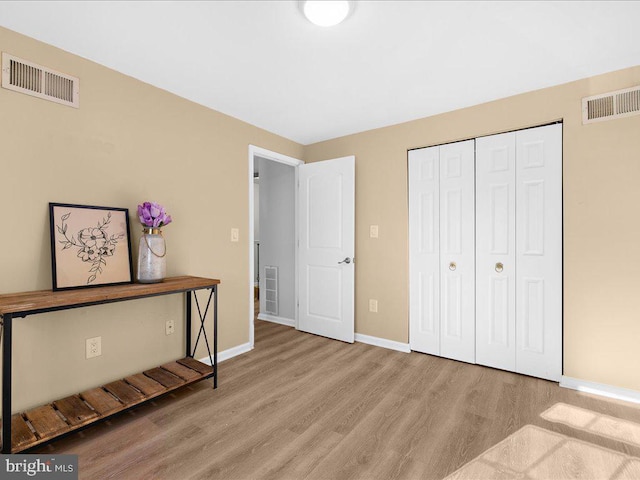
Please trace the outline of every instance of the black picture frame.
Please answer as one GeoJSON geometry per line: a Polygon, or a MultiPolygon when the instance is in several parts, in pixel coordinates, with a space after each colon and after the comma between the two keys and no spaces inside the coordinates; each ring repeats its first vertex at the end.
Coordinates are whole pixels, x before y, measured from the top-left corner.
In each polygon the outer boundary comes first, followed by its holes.
{"type": "Polygon", "coordinates": [[[132,284],[134,279],[133,270],[128,208],[107,207],[50,202],[49,207],[52,278],[53,291],[98,287],[113,285],[132,284]]]}

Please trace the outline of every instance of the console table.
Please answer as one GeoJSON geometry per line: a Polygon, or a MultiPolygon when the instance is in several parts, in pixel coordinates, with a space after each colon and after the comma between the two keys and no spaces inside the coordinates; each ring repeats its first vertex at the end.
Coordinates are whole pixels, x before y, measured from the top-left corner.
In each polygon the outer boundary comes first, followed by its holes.
{"type": "Polygon", "coordinates": [[[162,283],[150,284],[132,284],[61,291],[39,291],[0,295],[0,313],[2,329],[2,454],[20,452],[82,428],[182,387],[209,378],[213,377],[213,388],[217,388],[217,286],[221,280],[187,276],[166,278],[162,283]],[[177,360],[30,410],[12,415],[12,324],[15,319],[36,314],[179,293],[185,293],[186,357],[177,360]],[[191,349],[192,293],[198,290],[210,290],[206,306],[202,311],[197,295],[193,295],[200,320],[200,327],[195,344],[191,349]],[[206,345],[211,366],[193,359],[201,335],[206,345]],[[213,298],[213,351],[212,353],[204,323],[213,298]]]}

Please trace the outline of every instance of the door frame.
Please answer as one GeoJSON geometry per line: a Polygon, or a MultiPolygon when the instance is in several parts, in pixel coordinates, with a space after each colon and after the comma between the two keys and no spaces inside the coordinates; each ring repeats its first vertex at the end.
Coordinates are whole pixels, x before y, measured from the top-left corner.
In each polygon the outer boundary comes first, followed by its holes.
{"type": "MultiPolygon", "coordinates": [[[[254,240],[254,162],[256,157],[262,158],[291,166],[295,168],[295,184],[297,187],[298,179],[298,172],[297,167],[305,162],[295,158],[259,147],[250,144],[248,148],[248,179],[249,201],[249,223],[248,227],[249,253],[249,338],[250,348],[254,349],[254,311],[255,307],[254,298],[255,273],[254,240]]],[[[294,225],[296,233],[296,251],[294,257],[295,285],[294,299],[296,299],[295,318],[295,328],[298,329],[298,310],[297,306],[298,292],[298,254],[297,247],[298,243],[297,235],[298,213],[298,193],[296,188],[295,202],[294,225]]]]}

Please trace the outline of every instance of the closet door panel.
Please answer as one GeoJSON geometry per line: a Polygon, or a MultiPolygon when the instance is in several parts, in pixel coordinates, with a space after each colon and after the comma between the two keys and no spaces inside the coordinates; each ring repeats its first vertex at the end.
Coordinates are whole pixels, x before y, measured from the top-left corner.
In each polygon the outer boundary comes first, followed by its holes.
{"type": "Polygon", "coordinates": [[[477,363],[514,372],[516,365],[515,295],[516,291],[516,230],[515,226],[516,214],[515,208],[516,166],[515,132],[476,139],[476,359],[477,363]]]}
{"type": "Polygon", "coordinates": [[[440,351],[441,356],[471,363],[475,363],[475,306],[474,297],[475,289],[474,200],[474,140],[445,145],[440,146],[440,256],[441,314],[440,351]]]}
{"type": "Polygon", "coordinates": [[[410,286],[410,349],[440,356],[440,278],[439,268],[440,234],[439,146],[410,151],[408,156],[409,186],[410,286]]]}
{"type": "Polygon", "coordinates": [[[517,245],[516,250],[517,293],[516,300],[517,311],[516,320],[517,343],[516,372],[551,380],[559,381],[562,370],[562,124],[557,124],[516,132],[516,195],[517,221],[516,232],[517,245]]]}

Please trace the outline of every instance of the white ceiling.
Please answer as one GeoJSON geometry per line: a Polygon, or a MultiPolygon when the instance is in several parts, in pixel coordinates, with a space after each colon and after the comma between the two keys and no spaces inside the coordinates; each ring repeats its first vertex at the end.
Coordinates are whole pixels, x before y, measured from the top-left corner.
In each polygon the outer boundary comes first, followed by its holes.
{"type": "MultiPolygon", "coordinates": [[[[53,45],[295,141],[306,144],[420,118],[516,94],[640,64],[640,1],[517,1],[511,2],[361,1],[343,24],[328,28],[316,27],[304,19],[296,1],[140,1],[0,2],[0,25],[53,45]]],[[[0,45],[1,50],[13,53],[10,45],[0,45]]]]}

